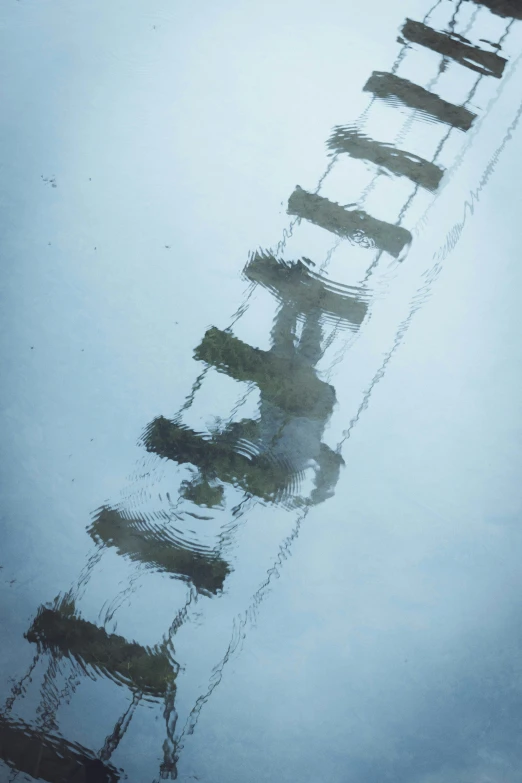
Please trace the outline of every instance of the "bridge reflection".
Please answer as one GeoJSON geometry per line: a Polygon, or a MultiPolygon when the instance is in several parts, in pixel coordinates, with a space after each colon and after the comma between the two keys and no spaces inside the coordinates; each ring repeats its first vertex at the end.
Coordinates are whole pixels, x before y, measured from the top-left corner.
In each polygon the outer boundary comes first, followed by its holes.
{"type": "MultiPolygon", "coordinates": [[[[31,726],[10,717],[14,696],[0,720],[0,755],[12,768],[55,783],[68,780],[117,781],[120,773],[108,763],[142,698],[164,703],[165,735],[160,777],[176,779],[180,743],[175,706],[180,670],[174,655],[172,638],[186,619],[191,600],[220,600],[233,568],[222,545],[210,546],[185,536],[183,514],[175,510],[183,503],[192,507],[226,511],[228,495],[289,509],[307,510],[319,506],[334,494],[344,462],[340,443],[335,449],[325,442],[325,432],[337,401],[334,387],[318,369],[329,343],[341,332],[358,332],[372,307],[369,289],[361,284],[350,286],[329,278],[304,256],[285,261],[281,252],[259,251],[251,255],[243,271],[245,280],[269,293],[276,310],[267,351],[247,343],[234,334],[232,329],[209,328],[193,351],[194,361],[258,392],[259,402],[255,415],[237,420],[232,416],[212,432],[198,431],[183,419],[187,406],[174,417],[156,416],[144,430],[141,442],[146,451],[174,465],[190,467],[192,477],[180,480],[177,502],[155,513],[143,512],[125,502],[100,507],[87,530],[97,548],[75,588],[38,611],[25,637],[50,664],[43,684],[39,726],[31,726]],[[187,583],[188,597],[162,640],[152,648],[129,640],[83,618],[78,608],[80,592],[103,552],[109,549],[144,569],[187,583]],[[131,705],[97,753],[56,737],[53,731],[59,698],[51,695],[51,683],[61,674],[56,662],[65,660],[74,672],[125,686],[132,697],[131,705]]],[[[408,151],[405,144],[374,140],[360,125],[338,125],[326,144],[335,161],[339,155],[366,163],[377,176],[384,173],[413,185],[413,192],[401,206],[396,220],[382,220],[358,203],[346,207],[318,193],[331,164],[314,193],[297,185],[288,200],[288,214],[300,222],[395,260],[403,260],[412,241],[412,231],[401,223],[419,188],[435,193],[446,171],[437,159],[451,131],[468,132],[478,116],[468,108],[478,80],[461,106],[446,100],[433,90],[434,83],[425,88],[395,73],[403,55],[419,46],[440,57],[439,76],[449,64],[475,72],[481,78],[501,79],[507,62],[498,52],[475,46],[450,23],[444,31],[429,26],[427,17],[421,22],[406,19],[399,34],[404,50],[390,72],[374,71],[363,89],[376,101],[406,112],[409,122],[428,120],[444,134],[431,158],[408,151]]],[[[466,0],[508,20],[522,19],[522,9],[516,0],[466,0]]],[[[199,697],[193,710],[198,715],[205,698],[199,697]]],[[[229,655],[212,670],[212,678],[229,655]]]]}

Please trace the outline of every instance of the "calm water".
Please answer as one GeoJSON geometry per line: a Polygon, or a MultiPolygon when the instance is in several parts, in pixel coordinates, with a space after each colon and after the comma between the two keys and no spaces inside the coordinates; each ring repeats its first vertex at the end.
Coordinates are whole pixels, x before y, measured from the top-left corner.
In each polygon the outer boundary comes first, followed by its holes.
{"type": "Polygon", "coordinates": [[[148,783],[162,779],[216,783],[514,783],[522,781],[522,459],[521,364],[522,4],[517,0],[371,0],[178,2],[174,0],[5,0],[0,11],[2,88],[1,148],[2,258],[1,358],[2,476],[0,571],[0,781],[148,783]]]}

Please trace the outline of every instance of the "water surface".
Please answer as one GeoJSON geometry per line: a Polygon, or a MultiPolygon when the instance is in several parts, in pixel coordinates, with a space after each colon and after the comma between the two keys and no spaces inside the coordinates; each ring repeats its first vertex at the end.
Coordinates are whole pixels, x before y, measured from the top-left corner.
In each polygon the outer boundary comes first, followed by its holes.
{"type": "Polygon", "coordinates": [[[289,782],[516,783],[522,780],[522,682],[520,634],[522,459],[519,221],[522,13],[515,0],[432,0],[300,3],[115,3],[24,0],[5,4],[0,14],[4,113],[0,124],[2,181],[2,545],[0,551],[0,781],[128,781],[289,782]]]}

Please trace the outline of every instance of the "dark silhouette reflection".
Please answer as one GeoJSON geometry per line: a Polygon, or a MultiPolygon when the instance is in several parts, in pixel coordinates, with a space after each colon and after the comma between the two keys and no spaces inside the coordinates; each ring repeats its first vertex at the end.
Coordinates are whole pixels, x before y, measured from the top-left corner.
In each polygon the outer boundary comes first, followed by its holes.
{"type": "Polygon", "coordinates": [[[437,95],[405,79],[390,73],[374,72],[363,89],[392,104],[400,103],[408,107],[422,112],[430,116],[439,122],[465,131],[469,130],[476,117],[477,116],[464,107],[452,104],[444,100],[437,95]]]}
{"type": "Polygon", "coordinates": [[[191,582],[199,592],[215,594],[223,588],[224,581],[230,570],[228,564],[212,551],[202,551],[189,548],[177,539],[166,524],[161,527],[154,527],[144,518],[130,518],[104,506],[96,515],[95,519],[88,531],[95,542],[115,547],[119,555],[127,556],[132,560],[148,565],[157,570],[191,582]]]}
{"type": "Polygon", "coordinates": [[[124,684],[133,690],[150,696],[163,697],[173,686],[176,674],[163,646],[158,646],[152,649],[147,649],[134,642],[129,642],[119,635],[111,634],[87,621],[75,616],[74,603],[67,599],[56,600],[53,607],[41,607],[25,637],[29,641],[38,645],[39,650],[70,657],[83,669],[88,666],[120,684],[124,684]]]}
{"type": "Polygon", "coordinates": [[[246,278],[261,285],[280,301],[291,303],[298,311],[300,316],[310,316],[319,306],[325,319],[335,321],[340,327],[359,328],[367,314],[368,305],[361,297],[361,290],[339,286],[315,274],[311,268],[312,262],[306,259],[291,263],[277,260],[271,253],[257,252],[248,263],[243,272],[246,278]]]}
{"type": "MultiPolygon", "coordinates": [[[[239,451],[247,433],[253,441],[258,433],[258,423],[251,420],[245,420],[231,425],[222,431],[209,437],[194,431],[177,422],[158,416],[147,429],[144,442],[148,451],[181,464],[192,464],[201,470],[198,480],[218,480],[242,488],[245,492],[267,501],[277,500],[288,494],[292,485],[291,471],[268,455],[257,455],[249,456],[239,451]]],[[[251,452],[254,447],[249,443],[251,452]]]]}
{"type": "Polygon", "coordinates": [[[438,187],[442,178],[444,171],[435,164],[409,152],[397,149],[391,144],[376,141],[366,136],[350,126],[336,126],[326,145],[336,153],[345,153],[356,159],[365,160],[387,170],[397,176],[406,177],[420,186],[430,191],[435,191],[438,187]]]}
{"type": "Polygon", "coordinates": [[[495,53],[489,52],[472,45],[467,39],[451,34],[436,31],[422,23],[407,19],[401,31],[404,39],[411,43],[418,44],[453,60],[472,70],[484,75],[500,78],[508,61],[495,53]]]}
{"type": "Polygon", "coordinates": [[[370,245],[389,253],[394,257],[398,257],[407,245],[411,244],[412,238],[410,232],[403,228],[377,219],[361,210],[350,210],[321,196],[306,191],[297,185],[288,202],[288,213],[309,221],[344,238],[350,238],[357,242],[370,245]]]}
{"type": "Polygon", "coordinates": [[[520,0],[471,0],[474,4],[485,7],[495,14],[504,18],[512,18],[518,20],[522,20],[522,5],[520,0]]]}
{"type": "MultiPolygon", "coordinates": [[[[294,351],[294,332],[297,315],[296,308],[284,304],[272,332],[274,347],[268,351],[254,348],[226,331],[215,328],[209,329],[194,353],[195,358],[213,366],[220,371],[237,380],[254,382],[259,388],[265,400],[283,410],[289,415],[323,419],[331,414],[335,400],[335,392],[332,386],[319,379],[314,371],[312,361],[306,361],[305,347],[294,351]]],[[[317,350],[320,351],[320,328],[317,324],[317,350]]],[[[307,322],[309,329],[314,327],[307,322]]]]}
{"type": "Polygon", "coordinates": [[[367,305],[340,287],[335,287],[312,273],[302,261],[292,264],[279,262],[269,254],[255,254],[245,269],[246,276],[261,283],[283,301],[271,332],[272,347],[267,351],[252,347],[228,332],[214,328],[209,329],[194,354],[195,358],[239,381],[255,383],[260,392],[259,418],[230,423],[222,429],[209,435],[196,432],[182,424],[179,419],[156,418],[145,431],[143,442],[148,451],[181,464],[190,464],[199,469],[195,484],[205,482],[214,487],[217,481],[233,485],[265,501],[297,504],[322,502],[333,494],[343,459],[322,441],[324,429],[335,404],[335,389],[317,376],[315,366],[322,356],[323,320],[335,317],[338,321],[356,328],[364,319],[367,305]],[[297,495],[306,468],[314,469],[314,487],[306,501],[297,495]],[[303,324],[300,339],[296,337],[299,321],[303,324]]]}
{"type": "MultiPolygon", "coordinates": [[[[286,407],[270,402],[270,396],[281,397],[283,403],[289,400],[292,383],[292,367],[288,367],[284,378],[287,388],[281,395],[277,395],[277,378],[270,378],[269,389],[261,404],[259,420],[244,420],[231,424],[222,431],[209,438],[161,416],[152,423],[146,432],[145,443],[147,450],[182,464],[189,463],[197,467],[205,479],[209,477],[240,487],[246,492],[268,502],[300,500],[296,497],[303,471],[312,460],[315,465],[315,486],[309,501],[316,505],[332,495],[338,479],[342,458],[320,440],[324,427],[333,407],[334,395],[332,387],[324,383],[324,400],[317,402],[317,394],[310,394],[312,418],[306,418],[304,408],[300,405],[300,414],[291,414],[286,407]],[[319,406],[323,415],[317,415],[319,406]]],[[[310,381],[304,373],[298,373],[300,381],[310,381]]]]}
{"type": "Polygon", "coordinates": [[[96,758],[95,754],[80,745],[49,734],[45,734],[19,720],[12,720],[0,715],[0,758],[13,769],[49,783],[115,783],[121,779],[118,771],[111,765],[96,758]]]}

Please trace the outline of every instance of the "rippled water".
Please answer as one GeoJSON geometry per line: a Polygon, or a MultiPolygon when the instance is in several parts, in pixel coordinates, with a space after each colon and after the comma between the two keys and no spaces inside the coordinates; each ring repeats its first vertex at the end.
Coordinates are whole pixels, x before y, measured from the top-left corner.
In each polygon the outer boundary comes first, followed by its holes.
{"type": "Polygon", "coordinates": [[[344,2],[166,3],[22,0],[5,3],[0,13],[4,113],[1,121],[2,221],[2,543],[0,551],[0,781],[144,781],[430,783],[517,783],[522,780],[521,493],[522,458],[519,210],[522,173],[522,4],[516,0],[431,0],[344,2]]]}

